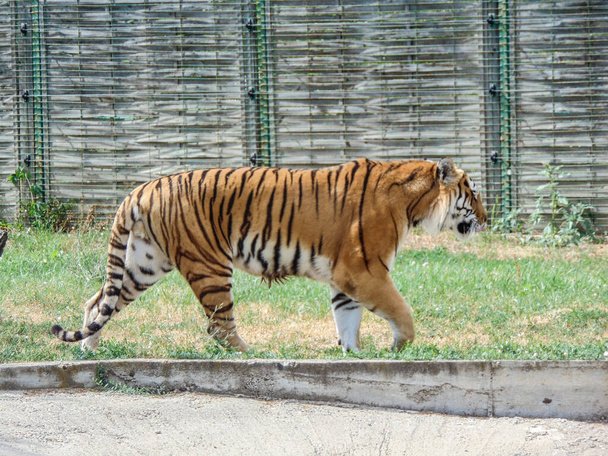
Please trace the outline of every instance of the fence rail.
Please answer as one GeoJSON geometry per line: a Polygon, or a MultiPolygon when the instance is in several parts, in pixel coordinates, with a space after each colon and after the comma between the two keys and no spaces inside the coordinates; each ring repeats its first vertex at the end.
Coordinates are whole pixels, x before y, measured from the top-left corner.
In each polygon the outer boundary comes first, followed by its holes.
{"type": "Polygon", "coordinates": [[[138,0],[0,0],[3,14],[0,23],[0,220],[14,217],[19,195],[5,178],[19,166],[27,167],[46,198],[74,202],[79,216],[109,216],[129,189],[160,174],[201,167],[268,163],[295,167],[334,164],[359,156],[384,159],[453,157],[482,184],[486,201],[498,215],[520,208],[523,217],[534,209],[537,188],[545,182],[540,172],[546,163],[563,165],[569,176],[561,185],[566,196],[595,205],[598,225],[608,229],[608,53],[608,5],[605,1],[459,0],[442,1],[418,0],[172,0],[160,1],[138,0]]]}

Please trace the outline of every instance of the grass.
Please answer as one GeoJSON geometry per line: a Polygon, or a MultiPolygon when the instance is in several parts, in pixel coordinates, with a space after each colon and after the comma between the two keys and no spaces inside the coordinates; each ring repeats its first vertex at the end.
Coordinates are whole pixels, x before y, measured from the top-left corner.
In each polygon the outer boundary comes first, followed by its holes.
{"type": "Polygon", "coordinates": [[[239,272],[235,277],[235,312],[241,336],[254,347],[245,355],[220,348],[206,333],[206,318],[186,283],[177,273],[173,273],[112,320],[104,329],[99,350],[94,354],[82,352],[77,345],[61,343],[50,335],[50,327],[57,322],[71,329],[80,327],[84,302],[100,287],[105,268],[107,232],[88,231],[63,234],[18,231],[12,233],[0,265],[0,362],[56,360],[134,358],[326,358],[437,359],[606,359],[608,348],[608,252],[606,244],[558,249],[525,246],[491,236],[463,244],[444,236],[436,240],[416,235],[398,258],[393,275],[399,289],[413,307],[418,334],[415,342],[398,353],[390,352],[391,332],[386,322],[367,312],[362,325],[362,353],[344,355],[338,346],[329,304],[329,291],[326,286],[304,279],[291,279],[270,289],[256,278],[239,272]]]}
{"type": "Polygon", "coordinates": [[[95,383],[98,388],[105,391],[133,395],[161,395],[169,392],[163,387],[140,387],[128,385],[121,380],[117,380],[110,378],[106,369],[102,366],[96,366],[95,383]]]}

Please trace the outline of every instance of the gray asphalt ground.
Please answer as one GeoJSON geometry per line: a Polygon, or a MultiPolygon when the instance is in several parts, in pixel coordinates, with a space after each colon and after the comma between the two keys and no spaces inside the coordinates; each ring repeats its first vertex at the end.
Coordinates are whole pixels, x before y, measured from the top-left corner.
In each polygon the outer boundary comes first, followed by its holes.
{"type": "Polygon", "coordinates": [[[579,422],[556,419],[490,418],[459,417],[381,409],[349,407],[288,401],[268,401],[190,393],[156,396],[77,390],[53,391],[0,392],[0,455],[204,455],[415,455],[419,456],[460,455],[547,455],[608,456],[608,424],[579,422]]]}

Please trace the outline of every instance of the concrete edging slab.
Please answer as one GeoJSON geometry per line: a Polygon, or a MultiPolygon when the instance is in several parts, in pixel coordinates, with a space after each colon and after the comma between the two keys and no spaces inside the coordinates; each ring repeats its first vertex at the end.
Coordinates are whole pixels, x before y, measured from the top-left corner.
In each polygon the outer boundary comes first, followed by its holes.
{"type": "Polygon", "coordinates": [[[508,416],[564,418],[582,420],[606,420],[608,416],[608,361],[378,361],[356,360],[320,361],[262,360],[136,360],[122,360],[9,364],[0,365],[0,390],[72,388],[93,388],[100,368],[106,379],[131,386],[183,391],[193,391],[262,398],[311,400],[475,416],[508,416]]]}

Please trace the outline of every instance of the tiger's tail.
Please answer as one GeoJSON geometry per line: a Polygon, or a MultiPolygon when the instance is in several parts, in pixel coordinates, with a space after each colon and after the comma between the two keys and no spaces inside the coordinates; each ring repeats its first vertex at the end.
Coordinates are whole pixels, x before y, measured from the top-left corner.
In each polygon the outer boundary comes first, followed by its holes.
{"type": "Polygon", "coordinates": [[[108,250],[108,258],[106,270],[106,280],[102,288],[98,293],[101,297],[99,304],[99,312],[93,321],[81,330],[71,331],[65,330],[59,325],[54,325],[50,331],[59,339],[66,342],[75,342],[80,341],[98,332],[110,319],[116,308],[117,303],[121,293],[124,275],[128,240],[132,227],[139,217],[137,206],[130,196],[123,201],[116,214],[112,227],[108,250]]]}

